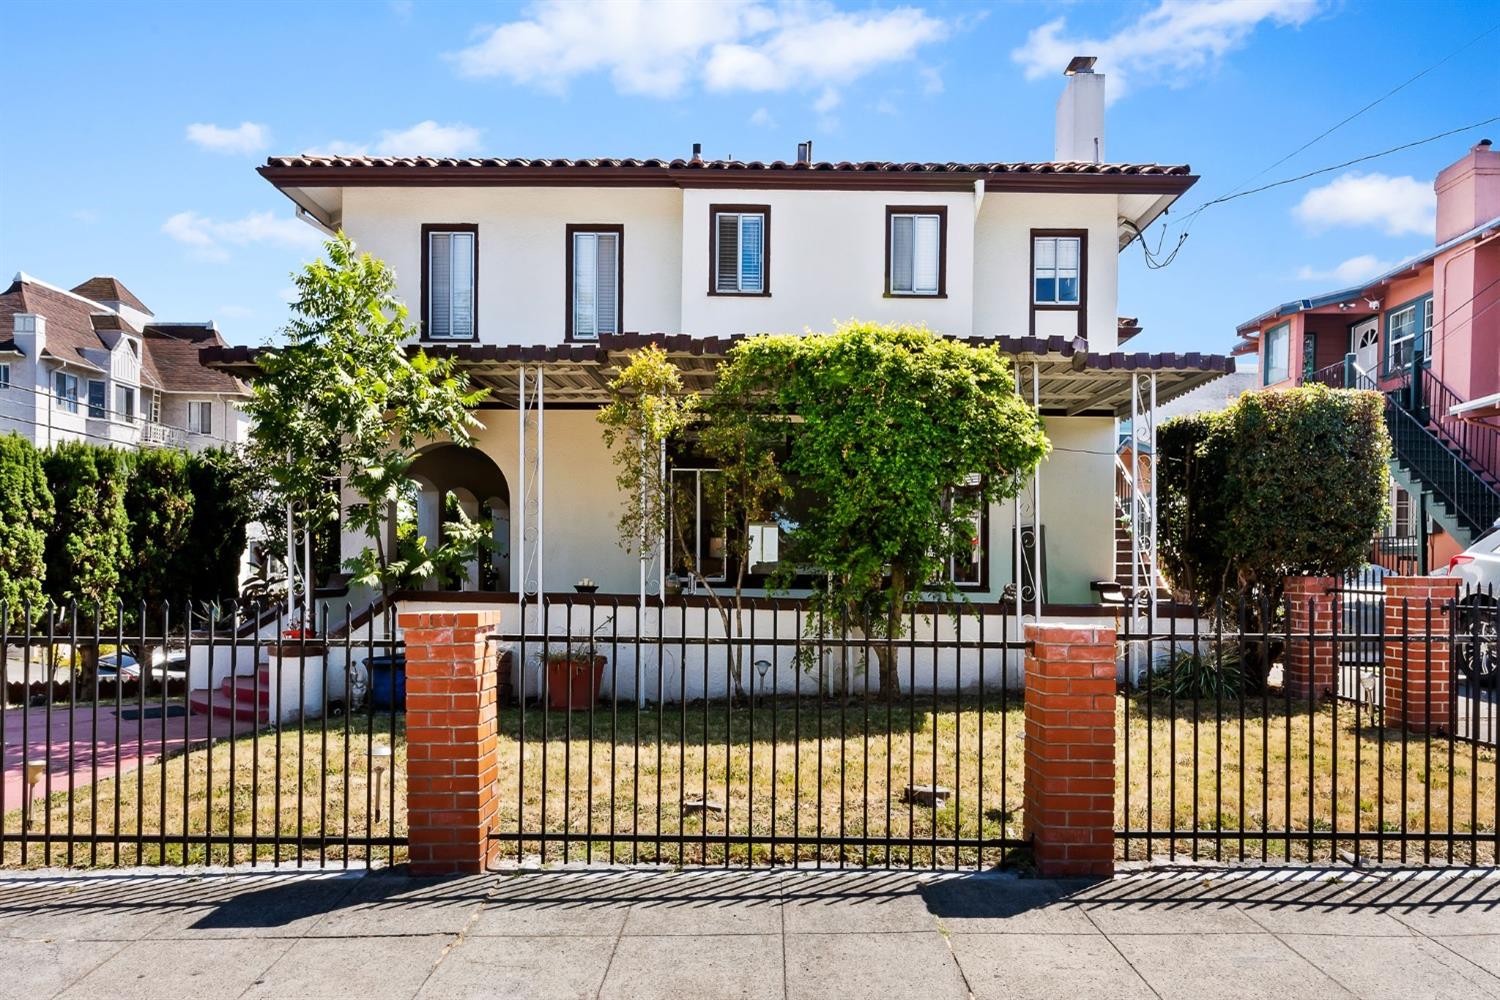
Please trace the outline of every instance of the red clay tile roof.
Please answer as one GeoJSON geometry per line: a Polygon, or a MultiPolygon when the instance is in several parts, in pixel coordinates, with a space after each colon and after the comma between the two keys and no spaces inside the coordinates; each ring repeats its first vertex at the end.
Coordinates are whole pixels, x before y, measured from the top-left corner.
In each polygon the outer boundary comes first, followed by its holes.
{"type": "Polygon", "coordinates": [[[147,307],[116,278],[109,276],[96,276],[71,289],[74,293],[97,302],[119,302],[145,313],[152,314],[151,310],[147,307]]]}
{"type": "Polygon", "coordinates": [[[977,173],[1148,174],[1186,176],[1192,172],[1188,165],[1073,162],[959,162],[820,161],[803,164],[781,161],[697,160],[650,158],[587,158],[583,159],[539,158],[344,157],[307,155],[268,158],[267,167],[406,168],[476,167],[504,169],[639,169],[725,171],[756,171],[924,173],[977,173]]]}

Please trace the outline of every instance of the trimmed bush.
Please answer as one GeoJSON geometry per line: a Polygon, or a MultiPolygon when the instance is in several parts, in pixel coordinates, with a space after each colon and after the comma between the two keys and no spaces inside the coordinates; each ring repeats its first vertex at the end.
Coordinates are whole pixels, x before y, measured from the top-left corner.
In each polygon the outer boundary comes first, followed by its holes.
{"type": "Polygon", "coordinates": [[[127,477],[125,485],[125,507],[129,522],[130,558],[119,588],[129,608],[136,608],[143,602],[154,607],[164,601],[175,602],[185,597],[186,570],[200,555],[189,546],[189,531],[195,516],[195,504],[188,473],[189,459],[181,451],[160,449],[138,452],[123,467],[127,477]]]}
{"type": "Polygon", "coordinates": [[[57,603],[78,602],[81,609],[112,608],[120,597],[120,577],[130,558],[129,525],[124,503],[126,467],[124,453],[81,443],[64,443],[56,446],[43,460],[49,486],[56,503],[56,518],[46,545],[46,592],[57,603]]]}
{"type": "Polygon", "coordinates": [[[24,604],[40,605],[44,599],[43,579],[46,567],[47,526],[54,520],[54,501],[47,482],[40,454],[29,442],[15,434],[0,435],[0,603],[6,606],[12,621],[18,621],[24,604]]]}

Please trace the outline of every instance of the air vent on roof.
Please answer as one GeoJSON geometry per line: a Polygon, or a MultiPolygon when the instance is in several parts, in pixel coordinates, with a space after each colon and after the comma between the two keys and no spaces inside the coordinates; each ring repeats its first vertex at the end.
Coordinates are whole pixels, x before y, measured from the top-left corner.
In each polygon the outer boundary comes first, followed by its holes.
{"type": "Polygon", "coordinates": [[[811,140],[798,143],[797,148],[796,162],[799,164],[810,164],[812,161],[812,150],[813,144],[811,140]]]}

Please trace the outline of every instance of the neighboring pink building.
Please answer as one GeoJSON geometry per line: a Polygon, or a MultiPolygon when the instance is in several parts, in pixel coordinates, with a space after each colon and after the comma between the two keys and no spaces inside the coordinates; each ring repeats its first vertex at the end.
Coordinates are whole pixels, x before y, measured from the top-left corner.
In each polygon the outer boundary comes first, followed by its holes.
{"type": "Polygon", "coordinates": [[[1425,502],[1430,516],[1453,536],[1448,548],[1459,547],[1500,518],[1500,386],[1500,156],[1485,139],[1436,176],[1436,239],[1433,248],[1359,285],[1286,303],[1239,325],[1236,355],[1258,354],[1264,387],[1286,387],[1313,381],[1336,387],[1376,388],[1388,394],[1388,420],[1397,454],[1392,475],[1408,497],[1396,496],[1398,509],[1420,511],[1425,502]]]}

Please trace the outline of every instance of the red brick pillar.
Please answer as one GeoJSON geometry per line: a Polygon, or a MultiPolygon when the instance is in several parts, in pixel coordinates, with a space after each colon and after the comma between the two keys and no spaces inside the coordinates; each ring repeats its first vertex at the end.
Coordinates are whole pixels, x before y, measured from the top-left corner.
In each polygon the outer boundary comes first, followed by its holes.
{"type": "Polygon", "coordinates": [[[1283,684],[1293,698],[1306,699],[1310,691],[1320,699],[1325,693],[1336,693],[1335,649],[1331,637],[1335,631],[1337,599],[1335,578],[1329,577],[1293,576],[1285,580],[1285,599],[1288,605],[1290,641],[1285,654],[1283,684]]]}
{"type": "Polygon", "coordinates": [[[471,874],[484,871],[499,845],[492,845],[488,837],[497,814],[497,673],[486,653],[485,637],[499,622],[498,610],[403,613],[398,618],[405,640],[407,689],[407,792],[410,868],[416,875],[471,874]]]}
{"type": "Polygon", "coordinates": [[[1040,623],[1026,625],[1026,637],[1031,643],[1025,658],[1026,759],[1024,785],[1024,827],[1031,840],[1038,873],[1045,877],[1089,875],[1110,877],[1114,869],[1116,634],[1112,627],[1080,627],[1040,623]]]}
{"type": "Polygon", "coordinates": [[[1384,609],[1384,675],[1383,696],[1384,718],[1388,724],[1419,732],[1447,729],[1450,720],[1452,683],[1452,665],[1449,646],[1449,602],[1456,597],[1460,582],[1457,578],[1433,577],[1386,577],[1384,609]]]}

